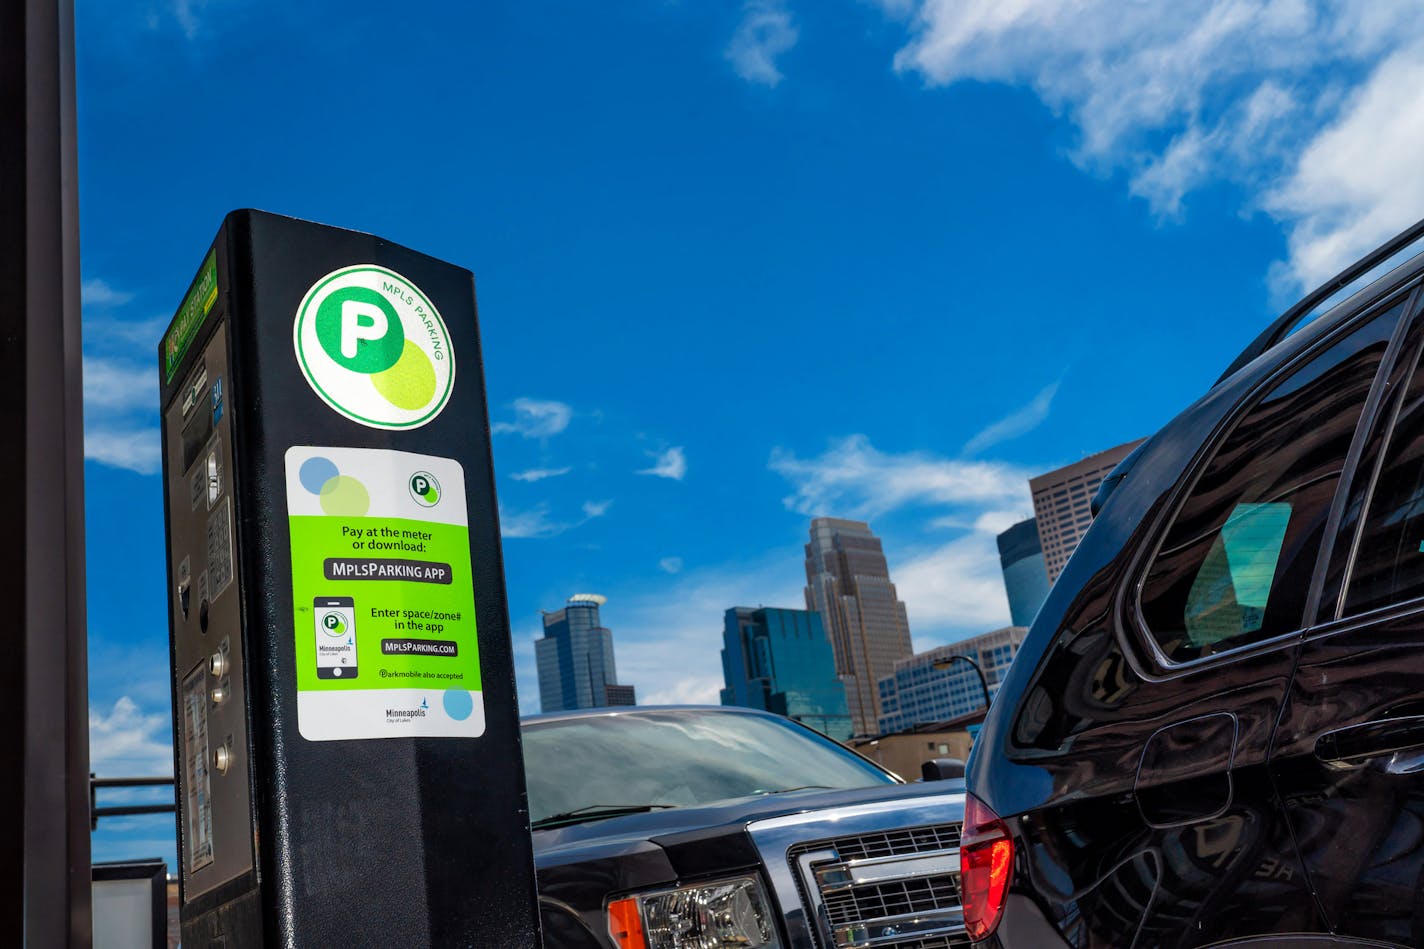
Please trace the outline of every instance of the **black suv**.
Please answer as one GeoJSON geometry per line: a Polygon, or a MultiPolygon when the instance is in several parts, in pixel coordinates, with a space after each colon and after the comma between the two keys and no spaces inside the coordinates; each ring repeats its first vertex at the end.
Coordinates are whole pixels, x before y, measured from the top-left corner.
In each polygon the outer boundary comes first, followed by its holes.
{"type": "Polygon", "coordinates": [[[1002,946],[1424,945],[1424,333],[1424,255],[1411,259],[1317,317],[1327,299],[1402,255],[1424,236],[1422,221],[1293,307],[1255,341],[1208,393],[1126,459],[1098,493],[1099,516],[1058,580],[996,698],[970,762],[962,857],[966,920],[976,940],[1002,946]]]}

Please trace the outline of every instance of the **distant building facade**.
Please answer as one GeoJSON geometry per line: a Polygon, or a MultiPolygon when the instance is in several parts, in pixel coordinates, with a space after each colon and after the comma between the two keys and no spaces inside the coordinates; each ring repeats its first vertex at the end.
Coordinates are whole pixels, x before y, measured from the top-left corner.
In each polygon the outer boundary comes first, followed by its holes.
{"type": "Polygon", "coordinates": [[[619,706],[636,706],[635,686],[609,683],[605,687],[605,705],[610,707],[619,706]]]}
{"type": "Polygon", "coordinates": [[[577,594],[568,600],[564,609],[543,614],[544,637],[535,641],[541,710],[547,712],[618,705],[635,705],[634,686],[617,684],[612,632],[601,625],[600,608],[607,598],[593,594],[577,594]]]}
{"type": "Polygon", "coordinates": [[[1089,456],[1080,461],[1031,479],[1030,484],[1041,546],[1050,585],[1055,581],[1092,521],[1089,505],[1102,481],[1142,440],[1137,440],[1089,456]]]}
{"type": "Polygon", "coordinates": [[[874,734],[880,714],[880,701],[876,686],[878,679],[893,672],[896,662],[913,654],[906,610],[891,580],[881,542],[864,522],[832,518],[815,518],[810,526],[810,542],[805,546],[807,585],[805,592],[807,609],[819,612],[832,645],[838,674],[843,682],[854,735],[874,734]]]}
{"type": "Polygon", "coordinates": [[[1003,575],[1010,608],[1011,622],[1014,626],[1029,627],[1051,588],[1048,577],[1036,519],[1031,518],[1016,524],[996,537],[1003,575]]]}
{"type": "Polygon", "coordinates": [[[879,723],[879,733],[883,735],[901,732],[922,724],[953,719],[984,708],[983,688],[973,668],[967,663],[950,659],[955,655],[964,656],[978,664],[983,671],[991,698],[995,694],[1027,632],[1025,627],[1011,626],[916,654],[897,663],[892,674],[881,678],[877,684],[883,710],[879,723]]]}
{"type": "Polygon", "coordinates": [[[793,609],[736,607],[725,611],[722,658],[725,686],[720,692],[721,705],[756,708],[784,715],[843,742],[851,737],[852,729],[843,685],[837,676],[833,651],[817,612],[793,609]]]}

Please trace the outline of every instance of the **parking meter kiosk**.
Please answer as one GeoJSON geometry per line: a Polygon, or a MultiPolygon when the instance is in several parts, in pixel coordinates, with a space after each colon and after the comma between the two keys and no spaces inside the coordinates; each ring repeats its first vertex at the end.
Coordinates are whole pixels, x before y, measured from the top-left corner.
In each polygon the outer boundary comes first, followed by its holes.
{"type": "Polygon", "coordinates": [[[254,211],[228,215],[159,346],[183,942],[194,946],[538,946],[536,899],[473,284],[470,272],[375,237],[254,211]]]}

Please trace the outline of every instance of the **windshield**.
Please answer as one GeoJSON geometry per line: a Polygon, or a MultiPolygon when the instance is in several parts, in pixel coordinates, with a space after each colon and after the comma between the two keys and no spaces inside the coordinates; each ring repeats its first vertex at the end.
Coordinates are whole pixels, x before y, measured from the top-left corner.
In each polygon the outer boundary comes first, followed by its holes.
{"type": "Polygon", "coordinates": [[[829,739],[786,721],[749,714],[685,711],[650,711],[526,724],[522,732],[531,822],[581,809],[644,805],[685,806],[808,787],[843,789],[896,783],[893,778],[829,739]]]}

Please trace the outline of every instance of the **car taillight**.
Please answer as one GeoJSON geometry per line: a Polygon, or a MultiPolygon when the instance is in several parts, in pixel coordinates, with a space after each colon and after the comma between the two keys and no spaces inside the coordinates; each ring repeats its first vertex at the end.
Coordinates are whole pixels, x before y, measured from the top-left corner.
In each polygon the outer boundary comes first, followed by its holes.
{"type": "Polygon", "coordinates": [[[1002,916],[1011,875],[1013,859],[1013,843],[1006,824],[982,802],[969,794],[966,798],[965,814],[960,846],[961,884],[964,920],[968,935],[976,941],[986,938],[995,930],[1002,916]]]}

